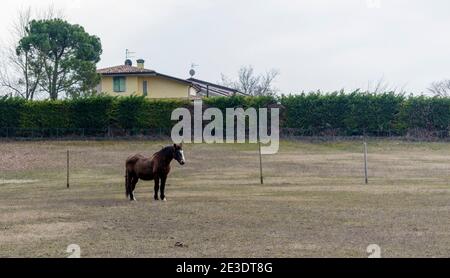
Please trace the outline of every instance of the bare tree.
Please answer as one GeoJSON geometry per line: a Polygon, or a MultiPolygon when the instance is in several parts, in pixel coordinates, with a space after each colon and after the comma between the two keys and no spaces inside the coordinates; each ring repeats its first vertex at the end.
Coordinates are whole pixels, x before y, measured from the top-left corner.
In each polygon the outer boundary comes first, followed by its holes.
{"type": "Polygon", "coordinates": [[[19,11],[16,19],[12,24],[10,28],[11,37],[6,43],[4,42],[0,50],[0,87],[4,88],[3,93],[20,97],[31,100],[35,98],[40,91],[39,86],[42,76],[44,60],[38,57],[40,54],[31,49],[22,49],[18,52],[19,43],[20,39],[26,35],[27,28],[33,18],[39,19],[64,18],[63,12],[54,8],[54,6],[50,6],[46,9],[38,10],[33,10],[30,8],[24,9],[19,11]],[[39,61],[38,63],[31,63],[30,60],[39,61]]]}
{"type": "Polygon", "coordinates": [[[445,80],[441,81],[433,82],[427,90],[435,96],[442,97],[449,97],[450,95],[450,80],[445,80]]]}
{"type": "Polygon", "coordinates": [[[401,93],[406,93],[405,89],[406,85],[404,85],[401,87],[392,85],[388,82],[383,77],[374,82],[370,81],[368,83],[367,92],[378,94],[378,93],[393,92],[403,94],[401,93]]]}
{"type": "Polygon", "coordinates": [[[238,77],[236,81],[234,81],[222,74],[222,84],[229,87],[233,88],[243,93],[254,96],[275,95],[278,91],[273,85],[274,82],[279,75],[278,71],[273,69],[268,71],[264,74],[256,74],[252,66],[244,66],[239,69],[238,73],[238,77]]]}
{"type": "Polygon", "coordinates": [[[273,69],[260,76],[260,83],[257,89],[257,95],[273,95],[277,93],[279,89],[273,88],[273,84],[278,76],[279,75],[279,71],[273,69]]]}

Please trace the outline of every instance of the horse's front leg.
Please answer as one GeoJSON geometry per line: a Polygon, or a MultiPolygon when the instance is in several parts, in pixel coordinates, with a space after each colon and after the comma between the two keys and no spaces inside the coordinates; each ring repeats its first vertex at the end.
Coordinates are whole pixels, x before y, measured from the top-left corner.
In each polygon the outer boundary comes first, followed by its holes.
{"type": "Polygon", "coordinates": [[[162,201],[166,201],[165,194],[165,189],[166,181],[167,177],[166,176],[162,176],[164,177],[161,177],[161,199],[162,201]]]}
{"type": "Polygon", "coordinates": [[[159,179],[160,178],[156,177],[154,179],[155,186],[154,187],[154,199],[156,200],[160,200],[158,199],[159,183],[159,179]]]}
{"type": "Polygon", "coordinates": [[[137,177],[133,177],[131,182],[130,195],[130,200],[132,201],[136,201],[136,199],[134,193],[136,186],[137,182],[138,184],[139,179],[137,177]]]}

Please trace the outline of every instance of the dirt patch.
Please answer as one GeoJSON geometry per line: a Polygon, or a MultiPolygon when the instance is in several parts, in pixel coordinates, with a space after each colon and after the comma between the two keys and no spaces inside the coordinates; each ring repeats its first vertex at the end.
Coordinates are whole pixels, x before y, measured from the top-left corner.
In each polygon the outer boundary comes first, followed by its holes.
{"type": "Polygon", "coordinates": [[[51,223],[44,223],[32,224],[16,225],[11,228],[6,228],[2,233],[1,242],[6,243],[15,242],[25,244],[28,242],[46,240],[53,240],[57,238],[66,237],[79,232],[87,230],[92,225],[87,222],[55,222],[51,223]]]}
{"type": "Polygon", "coordinates": [[[0,179],[0,185],[13,184],[23,184],[36,183],[40,181],[38,180],[28,180],[12,179],[8,180],[0,179]]]}

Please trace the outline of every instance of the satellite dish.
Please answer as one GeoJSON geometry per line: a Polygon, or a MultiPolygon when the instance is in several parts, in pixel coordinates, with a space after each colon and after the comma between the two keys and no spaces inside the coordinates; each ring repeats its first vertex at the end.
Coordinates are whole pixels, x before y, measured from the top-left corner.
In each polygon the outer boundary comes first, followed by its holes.
{"type": "Polygon", "coordinates": [[[191,78],[194,77],[194,76],[196,73],[194,69],[192,69],[189,71],[189,75],[190,73],[191,78]]]}

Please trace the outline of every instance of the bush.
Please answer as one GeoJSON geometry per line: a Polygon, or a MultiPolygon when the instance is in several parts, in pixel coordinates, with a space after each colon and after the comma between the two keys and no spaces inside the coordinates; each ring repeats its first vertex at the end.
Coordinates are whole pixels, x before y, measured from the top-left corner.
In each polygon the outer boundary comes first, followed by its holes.
{"type": "Polygon", "coordinates": [[[112,119],[112,109],[115,98],[111,97],[103,96],[99,97],[95,96],[93,97],[79,98],[71,100],[64,101],[64,105],[68,107],[67,123],[68,121],[70,128],[79,128],[102,129],[106,129],[110,126],[112,119]]]}
{"type": "Polygon", "coordinates": [[[145,101],[144,105],[145,117],[144,122],[146,128],[159,129],[171,129],[174,123],[171,118],[172,111],[180,107],[189,108],[191,104],[191,102],[187,100],[148,100],[150,101],[145,101]]]}
{"type": "Polygon", "coordinates": [[[52,127],[63,128],[69,128],[69,124],[68,107],[66,102],[62,101],[38,101],[34,102],[28,101],[24,103],[19,114],[20,124],[20,128],[26,128],[35,129],[52,127]]]}
{"type": "Polygon", "coordinates": [[[422,96],[418,97],[411,96],[402,103],[399,123],[398,128],[404,133],[414,130],[419,130],[432,132],[446,130],[449,128],[450,122],[450,98],[444,98],[436,97],[430,98],[422,96]]]}
{"type": "Polygon", "coordinates": [[[20,127],[20,115],[26,102],[22,99],[5,97],[0,97],[0,128],[15,127],[20,127]]]}
{"type": "MultiPolygon", "coordinates": [[[[379,135],[438,134],[447,136],[450,125],[450,98],[404,96],[393,93],[372,94],[356,91],[347,94],[342,91],[328,94],[316,93],[283,96],[279,99],[272,97],[245,97],[241,96],[204,98],[204,107],[216,107],[225,112],[226,108],[271,107],[279,102],[282,108],[281,119],[282,127],[295,130],[300,135],[379,135]]],[[[0,136],[4,136],[6,128],[31,129],[62,129],[73,130],[82,129],[88,132],[103,132],[109,128],[132,130],[157,129],[166,131],[171,129],[175,122],[171,121],[171,111],[182,106],[192,110],[192,102],[187,100],[150,100],[143,97],[122,97],[96,96],[69,100],[47,101],[26,101],[22,99],[5,97],[0,98],[0,136]]]]}
{"type": "Polygon", "coordinates": [[[391,93],[378,94],[364,93],[357,91],[347,94],[342,91],[329,94],[318,93],[282,96],[281,103],[285,108],[284,119],[284,127],[298,129],[302,130],[305,135],[329,134],[330,133],[349,136],[366,134],[373,135],[378,135],[393,131],[397,123],[398,114],[404,99],[403,95],[398,95],[391,93]]]}
{"type": "Polygon", "coordinates": [[[190,102],[186,100],[151,100],[141,97],[132,96],[132,97],[119,98],[115,99],[111,119],[115,127],[118,127],[126,129],[142,129],[165,128],[171,128],[173,124],[171,120],[171,112],[175,109],[181,107],[189,107],[190,102]]]}
{"type": "Polygon", "coordinates": [[[252,107],[256,108],[261,107],[261,108],[270,106],[272,104],[276,104],[277,100],[274,98],[269,96],[255,97],[234,96],[230,97],[218,97],[208,98],[204,99],[204,105],[208,107],[213,107],[221,109],[223,112],[227,108],[234,108],[241,107],[245,109],[252,107]]]}

